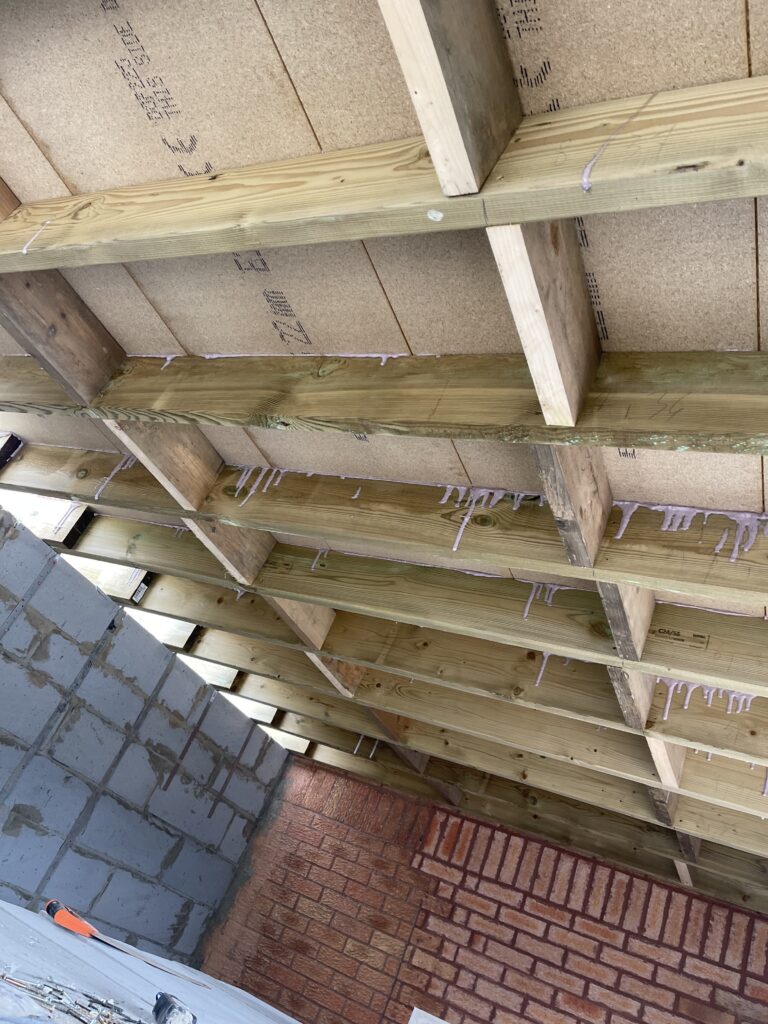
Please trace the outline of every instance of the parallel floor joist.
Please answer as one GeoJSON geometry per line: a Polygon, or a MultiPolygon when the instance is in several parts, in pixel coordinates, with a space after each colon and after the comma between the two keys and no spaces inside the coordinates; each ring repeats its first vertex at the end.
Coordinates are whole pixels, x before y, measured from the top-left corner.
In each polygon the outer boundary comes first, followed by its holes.
{"type": "MultiPolygon", "coordinates": [[[[578,768],[570,772],[560,769],[560,783],[556,782],[558,766],[523,754],[516,754],[490,742],[483,743],[415,722],[408,742],[430,754],[423,776],[492,799],[520,799],[535,812],[528,827],[535,833],[546,834],[548,822],[563,821],[563,806],[580,800],[579,815],[570,819],[608,848],[627,834],[635,834],[634,854],[642,858],[662,857],[673,859],[682,857],[669,832],[656,828],[641,787],[623,783],[604,787],[605,802],[595,807],[595,797],[600,788],[599,777],[578,768]]],[[[352,702],[284,687],[281,692],[268,682],[249,676],[241,687],[241,693],[268,694],[272,701],[280,700],[284,707],[291,708],[284,717],[283,728],[321,744],[349,750],[359,747],[360,736],[379,737],[375,729],[366,731],[366,718],[352,702]]],[[[719,845],[713,847],[708,839],[702,860],[715,875],[746,882],[757,890],[763,883],[767,872],[758,855],[719,845]],[[710,850],[718,852],[710,858],[710,850]]],[[[376,763],[387,763],[400,770],[387,753],[375,751],[376,763]]],[[[627,846],[621,859],[625,865],[632,846],[627,846]]],[[[369,747],[359,748],[368,764],[369,747]]],[[[704,823],[701,829],[718,834],[704,823]]]]}
{"type": "MultiPolygon", "coordinates": [[[[242,469],[224,467],[197,509],[184,517],[253,530],[289,533],[310,542],[327,542],[346,551],[454,565],[520,575],[541,573],[678,594],[696,600],[720,600],[724,608],[754,599],[768,603],[768,539],[761,532],[747,550],[738,522],[743,513],[701,513],[691,517],[688,530],[664,530],[666,508],[637,507],[631,516],[618,507],[610,511],[603,539],[597,538],[593,566],[577,566],[568,562],[550,507],[533,496],[526,498],[507,494],[490,507],[479,499],[473,509],[467,489],[410,484],[288,473],[262,473],[261,485],[247,495],[262,471],[256,466],[247,485],[237,488],[242,469]],[[457,552],[451,551],[464,519],[468,519],[457,552]]],[[[0,488],[81,502],[99,508],[146,513],[162,521],[180,512],[175,502],[140,464],[114,473],[120,457],[109,453],[29,445],[0,468],[0,488]]]]}
{"type": "Polygon", "coordinates": [[[0,410],[15,412],[60,412],[107,420],[222,424],[282,429],[496,440],[514,443],[599,446],[618,446],[768,454],[768,356],[764,353],[665,352],[604,354],[588,391],[576,426],[550,426],[545,423],[524,357],[516,355],[412,356],[382,361],[363,358],[246,356],[233,359],[177,358],[163,369],[163,359],[137,358],[128,360],[89,404],[79,404],[27,359],[6,356],[0,364],[0,410]]]}
{"type": "MultiPolygon", "coordinates": [[[[402,743],[423,752],[455,760],[448,754],[451,737],[458,750],[472,748],[474,756],[488,760],[488,743],[499,756],[528,773],[529,782],[549,791],[574,793],[584,801],[602,806],[617,801],[631,814],[655,821],[643,787],[648,785],[661,791],[661,782],[652,766],[643,739],[571,722],[571,731],[561,719],[446,692],[443,688],[391,678],[383,673],[369,672],[355,694],[353,704],[410,718],[402,733],[402,743]]],[[[675,793],[680,799],[666,824],[678,827],[681,815],[685,817],[687,831],[758,853],[765,852],[765,831],[761,823],[768,806],[768,798],[762,795],[762,773],[752,774],[745,763],[723,759],[710,763],[703,758],[689,758],[675,793]]],[[[284,701],[299,699],[294,688],[305,685],[320,702],[327,697],[342,700],[320,681],[301,681],[286,669],[280,682],[266,676],[248,675],[238,690],[263,702],[284,706],[284,701]]]]}
{"type": "Polygon", "coordinates": [[[108,263],[392,235],[452,230],[767,194],[768,79],[759,77],[611,101],[524,118],[479,194],[443,197],[424,140],[420,137],[177,180],[138,185],[22,205],[0,224],[0,272],[108,263]]]}
{"type": "MultiPolygon", "coordinates": [[[[407,714],[411,719],[399,738],[422,753],[451,757],[460,760],[469,749],[468,765],[486,764],[489,770],[504,773],[498,758],[507,761],[516,775],[554,791],[572,791],[582,775],[587,779],[578,796],[602,804],[615,797],[627,807],[632,797],[634,815],[645,818],[651,810],[638,794],[642,792],[632,781],[618,782],[618,778],[637,778],[646,783],[653,781],[646,768],[632,767],[627,745],[639,742],[640,737],[620,741],[610,754],[611,732],[585,731],[583,753],[573,753],[574,725],[558,727],[553,716],[539,715],[528,724],[519,713],[509,715],[502,704],[491,705],[472,696],[469,700],[445,688],[394,680],[379,672],[362,679],[354,701],[340,699],[299,653],[276,645],[262,645],[216,631],[204,630],[189,649],[192,656],[260,673],[252,676],[238,690],[293,711],[319,714],[322,707],[330,721],[351,720],[362,732],[373,728],[363,708],[394,715],[407,714]],[[612,782],[589,769],[557,766],[562,761],[572,767],[574,761],[617,773],[612,782]],[[600,746],[597,766],[589,748],[590,739],[600,746]],[[531,736],[539,738],[531,748],[531,736]],[[449,748],[449,735],[456,734],[449,748]]],[[[708,766],[702,760],[689,766],[679,792],[694,797],[695,814],[685,813],[689,831],[739,845],[755,839],[744,838],[745,828],[741,813],[734,816],[711,807],[704,817],[698,805],[710,799],[726,811],[737,808],[761,817],[764,810],[757,783],[749,796],[750,777],[746,766],[708,766]]]]}
{"type": "MultiPolygon", "coordinates": [[[[337,614],[323,646],[330,656],[353,665],[380,669],[392,674],[556,715],[610,729],[640,732],[625,725],[617,706],[605,667],[569,659],[548,658],[545,664],[539,652],[439,631],[343,612],[337,614]]],[[[200,655],[220,656],[219,643],[224,639],[239,668],[260,673],[271,646],[296,647],[294,640],[258,596],[248,592],[238,599],[232,591],[168,576],[157,576],[148,583],[140,607],[158,615],[184,619],[201,627],[194,646],[200,655]]],[[[700,692],[687,702],[686,687],[673,694],[667,708],[667,689],[660,683],[650,695],[645,736],[768,768],[768,702],[754,700],[748,715],[728,713],[728,694],[708,705],[700,692]]],[[[120,577],[113,582],[100,580],[107,593],[122,600],[120,577]]],[[[90,564],[88,559],[78,559],[82,566],[90,564]]]]}
{"type": "MultiPolygon", "coordinates": [[[[718,687],[724,686],[758,695],[768,695],[764,664],[766,623],[762,620],[665,605],[657,605],[641,660],[628,661],[618,656],[597,594],[578,590],[558,593],[550,606],[541,600],[531,601],[531,587],[511,579],[487,578],[445,569],[437,569],[372,558],[325,553],[280,544],[274,548],[253,585],[241,588],[261,595],[310,602],[384,619],[604,665],[718,687]]],[[[79,555],[235,589],[215,559],[187,532],[176,537],[171,529],[97,516],[71,550],[79,555]]]]}
{"type": "MultiPolygon", "coordinates": [[[[570,825],[569,831],[559,837],[570,847],[609,858],[616,857],[622,865],[667,877],[668,860],[681,858],[669,832],[648,823],[642,825],[606,808],[598,811],[592,806],[558,798],[505,778],[475,770],[468,771],[454,761],[431,757],[425,770],[433,781],[438,779],[459,789],[465,797],[470,794],[488,801],[486,812],[493,820],[507,820],[514,807],[528,807],[531,815],[525,828],[536,836],[554,838],[549,829],[570,825]],[[576,838],[573,828],[577,828],[583,840],[590,836],[586,849],[576,838]],[[497,800],[508,804],[502,812],[498,804],[491,810],[497,800]]],[[[760,858],[704,841],[696,861],[691,861],[701,873],[696,886],[702,891],[755,908],[765,904],[764,892],[768,869],[760,858]]],[[[359,744],[359,735],[302,714],[284,713],[281,722],[281,730],[310,739],[317,745],[308,752],[312,759],[376,779],[374,766],[398,768],[386,753],[375,750],[371,759],[371,743],[359,744]],[[359,745],[357,763],[336,759],[328,749],[349,754],[359,745]]],[[[386,779],[379,775],[377,781],[397,786],[393,776],[386,779]]],[[[516,827],[524,827],[519,820],[516,827]]]]}

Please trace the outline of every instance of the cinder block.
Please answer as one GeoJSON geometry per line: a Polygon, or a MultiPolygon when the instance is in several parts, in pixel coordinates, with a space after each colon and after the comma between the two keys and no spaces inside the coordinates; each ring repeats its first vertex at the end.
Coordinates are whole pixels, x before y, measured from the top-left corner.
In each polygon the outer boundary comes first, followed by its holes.
{"type": "Polygon", "coordinates": [[[147,700],[146,694],[139,688],[125,681],[122,677],[111,672],[109,666],[93,665],[88,671],[79,684],[77,694],[85,703],[122,729],[132,726],[144,708],[147,700]]]}
{"type": "Polygon", "coordinates": [[[200,705],[210,689],[195,672],[177,658],[174,665],[162,685],[157,699],[170,710],[176,712],[184,719],[188,719],[194,710],[200,705]]]}
{"type": "Polygon", "coordinates": [[[5,820],[0,833],[0,876],[7,885],[31,892],[35,890],[49,868],[61,846],[61,837],[47,833],[37,825],[25,821],[19,811],[11,813],[5,820]]]}
{"type": "Polygon", "coordinates": [[[74,840],[79,848],[85,848],[148,875],[159,875],[165,864],[169,862],[180,838],[169,830],[161,828],[139,812],[127,808],[111,797],[104,795],[97,803],[80,835],[74,840]]]}
{"type": "Polygon", "coordinates": [[[143,720],[138,731],[138,736],[141,741],[164,756],[171,758],[178,757],[187,742],[190,731],[186,725],[178,716],[172,715],[158,705],[153,705],[143,720]]]}
{"type": "Polygon", "coordinates": [[[183,772],[179,771],[166,791],[158,788],[149,800],[149,810],[152,814],[206,845],[217,846],[223,837],[233,817],[233,812],[226,804],[219,802],[210,818],[208,814],[213,804],[213,797],[209,791],[197,785],[183,772]]]}
{"type": "Polygon", "coordinates": [[[219,850],[222,855],[234,863],[237,864],[245,851],[255,828],[254,822],[236,814],[219,846],[219,850]]]}
{"type": "Polygon", "coordinates": [[[56,683],[65,689],[71,686],[80,674],[91,656],[87,645],[82,649],[74,642],[55,630],[43,639],[32,655],[30,663],[35,669],[45,673],[56,683]]]}
{"type": "Polygon", "coordinates": [[[89,786],[62,767],[43,756],[37,755],[27,764],[5,801],[7,806],[25,809],[29,817],[40,829],[58,833],[65,837],[73,824],[84,808],[91,794],[89,786]]]}
{"type": "Polygon", "coordinates": [[[108,781],[108,788],[130,803],[142,808],[156,787],[162,784],[171,768],[171,764],[153,752],[137,744],[132,744],[124,753],[108,781]]]}
{"type": "Polygon", "coordinates": [[[93,906],[96,916],[107,922],[119,920],[126,931],[135,933],[162,944],[169,943],[176,933],[183,933],[191,907],[191,902],[159,885],[148,883],[124,871],[116,871],[111,878],[106,890],[93,906]]]}
{"type": "Polygon", "coordinates": [[[182,763],[185,771],[197,782],[203,785],[209,784],[213,773],[219,761],[219,756],[214,756],[208,748],[201,742],[199,738],[195,738],[184,755],[182,763]]]}
{"type": "Polygon", "coordinates": [[[256,775],[260,782],[266,787],[270,786],[278,776],[283,767],[288,755],[286,749],[271,741],[256,769],[256,775]]]}
{"type": "Polygon", "coordinates": [[[204,849],[188,838],[174,861],[163,873],[162,878],[164,883],[199,902],[214,907],[220,903],[233,879],[235,868],[231,862],[204,849]]]}
{"type": "Polygon", "coordinates": [[[264,804],[265,798],[265,789],[254,776],[251,772],[246,773],[236,769],[227,783],[223,794],[225,798],[241,810],[246,816],[254,818],[258,816],[264,804]]]}
{"type": "Polygon", "coordinates": [[[78,706],[69,711],[58,728],[50,747],[52,757],[59,762],[75,770],[95,782],[101,782],[106,772],[120,752],[125,740],[125,735],[82,706],[78,706]]]}
{"type": "Polygon", "coordinates": [[[131,680],[148,696],[152,694],[171,660],[174,656],[134,620],[122,615],[117,624],[109,643],[100,656],[99,660],[122,673],[131,680]]]}
{"type": "Polygon", "coordinates": [[[98,858],[71,850],[67,850],[52,874],[47,886],[48,892],[66,899],[67,904],[77,911],[87,913],[96,899],[104,889],[113,869],[112,865],[98,858]]]}
{"type": "Polygon", "coordinates": [[[2,682],[2,726],[7,732],[28,743],[32,743],[57,709],[62,698],[58,691],[33,670],[20,666],[0,653],[0,678],[2,682]]]}
{"type": "Polygon", "coordinates": [[[116,605],[66,563],[59,559],[28,601],[28,606],[57,626],[65,633],[79,642],[94,643],[100,639],[116,614],[116,605]]]}
{"type": "Polygon", "coordinates": [[[252,725],[251,721],[220,694],[217,694],[207,712],[201,731],[228,754],[232,757],[238,757],[252,725]]]}
{"type": "Polygon", "coordinates": [[[181,936],[175,944],[174,950],[186,957],[194,953],[205,934],[210,923],[213,912],[210,908],[204,905],[195,905],[190,912],[187,923],[181,936]]]}
{"type": "Polygon", "coordinates": [[[21,598],[44,569],[55,561],[55,556],[45,543],[39,540],[30,532],[21,526],[15,526],[11,517],[6,513],[2,513],[0,524],[0,587],[7,591],[6,597],[21,598]]]}

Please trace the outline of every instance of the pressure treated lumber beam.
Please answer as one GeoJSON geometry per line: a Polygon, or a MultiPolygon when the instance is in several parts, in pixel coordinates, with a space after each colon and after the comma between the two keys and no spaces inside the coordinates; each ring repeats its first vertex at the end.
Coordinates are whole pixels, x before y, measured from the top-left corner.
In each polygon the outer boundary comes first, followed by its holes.
{"type": "MultiPolygon", "coordinates": [[[[450,743],[474,747],[472,756],[487,765],[487,742],[498,748],[514,748],[513,762],[530,783],[555,792],[574,793],[577,785],[579,798],[602,807],[614,800],[635,816],[648,817],[652,811],[642,784],[651,782],[650,794],[663,805],[670,799],[655,771],[649,772],[650,761],[641,738],[607,731],[599,736],[577,723],[570,735],[562,720],[537,712],[516,711],[478,698],[470,700],[423,683],[409,683],[378,672],[366,672],[353,701],[388,715],[407,717],[398,738],[402,744],[433,755],[449,757],[450,743]],[[631,794],[625,782],[607,782],[606,774],[636,785],[631,794]],[[538,768],[522,752],[547,759],[538,768]],[[486,756],[472,745],[477,739],[486,756]],[[602,792],[605,785],[611,789],[610,796],[602,792]]],[[[677,812],[685,822],[686,831],[758,853],[765,852],[765,840],[761,823],[766,807],[761,782],[744,763],[723,760],[714,767],[701,758],[677,775],[674,784],[675,807],[658,817],[667,827],[675,827],[677,812]]],[[[238,691],[267,703],[285,701],[284,681],[276,688],[270,678],[248,675],[238,691]]],[[[330,686],[309,680],[309,688],[322,699],[331,696],[330,686]]],[[[290,710],[307,709],[291,698],[290,710]]]]}
{"type": "MultiPolygon", "coordinates": [[[[337,614],[323,647],[328,656],[349,665],[365,666],[498,699],[606,727],[621,728],[622,724],[604,667],[552,657],[545,666],[539,652],[344,612],[337,614]]],[[[210,633],[225,632],[231,645],[237,636],[243,638],[244,652],[251,646],[258,657],[264,644],[296,647],[295,639],[270,612],[262,598],[248,592],[237,599],[231,590],[161,575],[150,581],[140,605],[150,611],[186,619],[204,627],[199,642],[210,645],[210,633]]]]}
{"type": "Polygon", "coordinates": [[[400,63],[443,193],[448,196],[478,192],[521,121],[522,114],[513,73],[494,8],[490,0],[476,0],[470,6],[449,0],[379,0],[379,6],[400,63]]]}
{"type": "MultiPolygon", "coordinates": [[[[394,674],[532,708],[613,729],[624,728],[604,666],[552,657],[543,667],[541,655],[531,650],[341,611],[337,614],[323,649],[347,665],[378,668],[394,674]]],[[[703,696],[695,692],[684,712],[685,691],[674,695],[666,721],[663,717],[667,689],[653,686],[651,675],[643,675],[643,688],[635,688],[631,699],[640,712],[631,730],[640,731],[645,723],[648,735],[686,746],[768,767],[768,701],[754,699],[749,715],[727,714],[727,697],[716,700],[709,708],[703,696]]],[[[242,667],[258,672],[252,657],[263,657],[264,645],[295,646],[295,639],[258,596],[247,592],[238,599],[232,591],[167,576],[158,576],[149,583],[140,606],[156,613],[184,618],[205,627],[197,644],[215,659],[223,654],[216,647],[218,637],[225,637],[230,649],[239,635],[243,642],[242,667]]],[[[69,554],[68,558],[92,565],[99,564],[69,554]]],[[[617,669],[629,677],[641,675],[617,669]]],[[[102,581],[112,596],[108,581],[102,581]]]]}
{"type": "MultiPolygon", "coordinates": [[[[444,193],[478,191],[483,179],[466,174],[478,146],[498,146],[517,117],[520,106],[513,70],[497,16],[490,0],[479,0],[471,6],[471,24],[467,24],[467,7],[447,0],[423,0],[418,4],[400,0],[382,0],[380,5],[444,193]],[[484,120],[471,115],[477,109],[483,112],[484,120]]],[[[487,232],[546,423],[573,427],[597,365],[599,349],[595,319],[589,299],[583,265],[573,223],[555,220],[531,225],[509,224],[489,228],[487,232]]]]}
{"type": "Polygon", "coordinates": [[[28,354],[32,356],[77,404],[86,405],[96,397],[126,358],[123,350],[59,272],[43,271],[0,274],[0,324],[28,354]]]}
{"type": "Polygon", "coordinates": [[[620,446],[768,454],[768,356],[764,353],[604,353],[576,427],[546,426],[524,358],[516,355],[416,356],[388,360],[385,365],[365,359],[245,357],[234,359],[179,358],[161,370],[162,360],[132,357],[89,407],[80,407],[19,356],[0,360],[0,410],[14,412],[59,412],[105,419],[156,422],[200,422],[285,429],[499,440],[508,442],[592,447],[620,446]]]}
{"type": "MultiPolygon", "coordinates": [[[[511,569],[521,575],[545,573],[663,591],[716,600],[726,609],[752,597],[768,602],[768,540],[760,532],[749,551],[740,550],[737,559],[730,559],[738,527],[723,513],[697,514],[687,530],[661,530],[666,509],[637,508],[622,531],[622,509],[612,508],[593,568],[569,564],[554,521],[553,510],[563,535],[572,531],[569,505],[551,488],[552,505],[541,505],[535,496],[523,499],[515,512],[513,497],[505,497],[491,508],[477,504],[455,553],[450,552],[466,512],[466,499],[456,507],[457,489],[443,502],[446,488],[291,473],[284,474],[279,485],[257,489],[243,505],[244,492],[236,490],[240,470],[224,466],[199,511],[188,516],[263,531],[280,530],[311,541],[320,538],[344,548],[422,562],[434,557],[444,563],[449,556],[456,568],[511,569]],[[718,556],[715,550],[727,529],[728,541],[718,556]]],[[[174,501],[140,465],[122,469],[108,479],[120,461],[116,454],[27,445],[0,472],[0,487],[134,512],[142,511],[164,520],[178,510],[174,501]]],[[[586,492],[584,506],[602,523],[602,504],[592,502],[586,492]]],[[[588,521],[584,527],[586,539],[599,540],[588,521]]],[[[556,448],[553,452],[567,457],[569,448],[556,448]]],[[[576,480],[589,480],[586,472],[576,480]]]]}
{"type": "Polygon", "coordinates": [[[546,424],[566,427],[575,425],[596,370],[600,354],[595,318],[589,298],[581,255],[573,222],[556,220],[542,223],[498,226],[487,229],[487,234],[515,322],[546,424]]]}
{"type": "MultiPolygon", "coordinates": [[[[125,359],[125,352],[60,273],[54,270],[35,272],[24,266],[18,273],[0,275],[0,324],[16,341],[23,350],[33,357],[76,403],[87,404],[99,393],[125,359]]],[[[0,178],[0,220],[20,206],[19,201],[4,181],[0,178]]]]}
{"type": "MultiPolygon", "coordinates": [[[[764,662],[765,626],[764,621],[666,605],[657,605],[641,662],[628,662],[615,652],[597,595],[578,591],[559,593],[551,606],[533,601],[527,619],[523,617],[531,588],[514,580],[488,579],[449,570],[329,553],[311,570],[318,552],[277,544],[251,589],[260,594],[324,604],[333,608],[538,651],[715,686],[725,685],[759,695],[766,693],[764,662]]],[[[217,562],[187,533],[177,537],[170,529],[97,516],[76,545],[76,554],[235,589],[217,562]]]]}
{"type": "Polygon", "coordinates": [[[235,170],[25,204],[0,223],[0,272],[128,261],[255,248],[549,220],[586,214],[762,195],[768,192],[765,140],[768,133],[768,81],[757,78],[688,88],[602,103],[524,118],[479,194],[446,198],[440,193],[423,139],[408,139],[235,170]]]}
{"type": "MultiPolygon", "coordinates": [[[[540,470],[543,488],[556,519],[571,565],[593,566],[600,546],[612,505],[610,486],[600,450],[536,446],[534,450],[540,470]]],[[[655,600],[653,591],[624,584],[598,582],[598,590],[617,652],[631,664],[641,658],[654,612],[655,600]]],[[[686,750],[655,738],[647,738],[648,750],[665,791],[649,788],[648,797],[658,820],[669,827],[673,824],[677,803],[677,796],[686,750]]],[[[635,728],[644,728],[649,704],[648,690],[652,687],[652,677],[643,676],[635,667],[611,666],[608,673],[615,686],[618,703],[628,725],[635,728]]],[[[689,884],[690,877],[686,867],[680,877],[689,884]]]]}
{"type": "MultiPolygon", "coordinates": [[[[87,405],[101,392],[126,358],[125,352],[61,274],[56,270],[38,271],[25,269],[21,273],[0,274],[0,323],[77,405],[87,405]]],[[[210,490],[223,463],[198,426],[186,425],[171,433],[146,424],[118,425],[106,421],[104,428],[117,435],[120,445],[143,463],[184,509],[194,509],[210,490]]],[[[274,542],[270,535],[243,534],[225,525],[190,521],[187,525],[238,582],[251,582],[274,542]]]]}
{"type": "MultiPolygon", "coordinates": [[[[561,718],[453,692],[425,683],[412,683],[368,670],[352,701],[357,706],[368,706],[376,711],[410,719],[403,727],[397,741],[407,745],[417,723],[446,733],[461,735],[467,743],[469,737],[588,769],[595,772],[643,784],[658,782],[642,737],[606,730],[598,735],[594,727],[577,722],[568,723],[561,718]],[[430,703],[439,701],[441,706],[430,709],[430,703]]],[[[276,690],[269,676],[249,674],[238,692],[270,704],[276,690]]],[[[324,697],[336,695],[330,684],[320,680],[306,680],[285,667],[283,661],[276,659],[279,671],[290,686],[305,686],[324,697]]],[[[436,753],[447,742],[444,736],[429,753],[436,753]]]]}

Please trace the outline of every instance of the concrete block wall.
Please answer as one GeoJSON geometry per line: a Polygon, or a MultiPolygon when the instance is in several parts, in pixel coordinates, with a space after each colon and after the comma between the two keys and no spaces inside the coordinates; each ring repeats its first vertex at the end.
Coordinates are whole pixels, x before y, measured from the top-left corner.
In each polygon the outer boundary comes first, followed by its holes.
{"type": "Polygon", "coordinates": [[[284,750],[91,584],[0,509],[0,898],[36,910],[46,898],[61,898],[112,935],[158,953],[190,960],[215,912],[236,882],[240,862],[287,755],[284,750]]]}

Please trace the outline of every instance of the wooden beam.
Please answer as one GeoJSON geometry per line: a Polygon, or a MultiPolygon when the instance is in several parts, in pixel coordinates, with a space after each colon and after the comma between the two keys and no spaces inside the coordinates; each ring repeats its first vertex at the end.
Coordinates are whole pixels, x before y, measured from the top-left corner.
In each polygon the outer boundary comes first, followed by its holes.
{"type": "Polygon", "coordinates": [[[487,233],[515,322],[546,424],[565,427],[574,426],[591,385],[599,361],[599,348],[595,318],[589,298],[581,255],[573,222],[551,221],[547,223],[496,226],[488,229],[487,233]]]}
{"type": "MultiPolygon", "coordinates": [[[[311,571],[317,551],[277,545],[250,589],[261,595],[308,601],[374,617],[558,655],[567,658],[716,686],[728,685],[752,693],[765,695],[764,621],[657,604],[641,662],[630,662],[617,656],[597,595],[579,591],[558,594],[551,607],[534,601],[523,619],[531,588],[514,580],[485,578],[452,571],[331,553],[325,556],[323,571],[311,571]]],[[[167,528],[97,517],[76,545],[76,554],[226,587],[235,587],[215,560],[188,533],[177,537],[167,528]]]]}
{"type": "Polygon", "coordinates": [[[82,407],[17,356],[0,359],[0,410],[12,412],[60,412],[100,419],[178,423],[193,422],[333,432],[360,432],[580,447],[628,446],[670,450],[768,454],[768,356],[763,352],[604,353],[576,427],[546,426],[524,358],[516,355],[408,357],[388,361],[324,357],[293,360],[263,356],[222,359],[178,357],[163,371],[159,359],[131,358],[89,407],[82,407]]]}
{"type": "MultiPolygon", "coordinates": [[[[87,404],[100,392],[125,359],[124,351],[62,275],[56,270],[32,271],[25,267],[17,273],[0,275],[0,324],[28,354],[33,356],[75,402],[87,404]]],[[[18,201],[6,184],[0,178],[0,219],[19,206],[18,201]]]]}
{"type": "Polygon", "coordinates": [[[612,505],[612,496],[601,454],[596,449],[543,446],[535,446],[533,450],[537,462],[543,491],[553,514],[570,564],[581,567],[593,567],[600,546],[612,505]]]}
{"type": "Polygon", "coordinates": [[[379,6],[400,63],[443,193],[452,196],[478,192],[522,119],[522,115],[513,72],[491,0],[476,0],[470,5],[450,0],[379,0],[379,6]]]}
{"type": "Polygon", "coordinates": [[[0,222],[9,216],[20,204],[19,200],[6,183],[0,177],[0,222]]]}
{"type": "Polygon", "coordinates": [[[612,633],[617,650],[621,657],[630,660],[639,660],[642,655],[652,620],[655,606],[655,598],[653,590],[622,584],[598,582],[598,589],[612,633]]]}
{"type": "MultiPolygon", "coordinates": [[[[638,507],[618,540],[623,510],[613,508],[592,568],[568,562],[552,512],[556,510],[561,531],[574,534],[579,545],[578,520],[565,496],[552,506],[540,504],[538,498],[523,499],[517,511],[513,495],[503,498],[490,509],[479,502],[465,529],[458,552],[450,552],[466,511],[465,503],[456,506],[457,489],[444,503],[444,487],[285,473],[279,485],[256,490],[244,505],[236,484],[242,470],[224,466],[198,511],[187,517],[265,531],[283,531],[310,541],[322,538],[341,548],[405,560],[450,562],[457,568],[495,568],[533,576],[544,573],[688,595],[696,602],[705,596],[719,601],[724,610],[742,606],[745,600],[768,601],[768,539],[759,534],[749,551],[740,551],[737,560],[728,559],[735,535],[734,523],[724,514],[697,515],[688,530],[661,530],[665,510],[638,507]],[[720,557],[712,557],[725,530],[730,530],[730,540],[720,557]]],[[[27,444],[0,472],[0,483],[3,488],[79,501],[100,507],[147,512],[164,522],[178,508],[164,489],[139,465],[112,475],[120,456],[27,444]]],[[[592,486],[583,498],[597,520],[602,520],[600,497],[592,486]]],[[[584,524],[585,537],[599,540],[589,521],[584,524]]],[[[570,449],[556,448],[555,453],[567,459],[570,449]]]]}
{"type": "Polygon", "coordinates": [[[332,607],[264,594],[264,599],[292,630],[302,643],[313,649],[320,649],[333,622],[335,613],[332,607]]]}
{"type": "Polygon", "coordinates": [[[207,175],[111,189],[104,192],[24,204],[0,223],[0,272],[128,261],[226,251],[558,219],[579,215],[764,195],[768,187],[763,170],[768,122],[768,81],[758,78],[680,89],[524,118],[480,193],[446,199],[439,190],[421,137],[207,175]]]}
{"type": "Polygon", "coordinates": [[[616,666],[608,666],[607,671],[612,684],[624,719],[628,726],[634,729],[644,729],[653,698],[654,684],[654,679],[652,675],[640,672],[634,669],[616,666]]]}
{"type": "Polygon", "coordinates": [[[343,661],[308,651],[307,656],[314,665],[321,671],[337,690],[345,696],[352,697],[365,671],[362,666],[343,661]]]}
{"type": "Polygon", "coordinates": [[[94,399],[107,384],[126,358],[123,350],[58,271],[36,271],[0,275],[0,324],[28,354],[34,356],[36,360],[76,403],[86,405],[94,399]]]}
{"type": "MultiPolygon", "coordinates": [[[[336,617],[323,647],[347,665],[367,666],[421,681],[614,729],[624,728],[603,666],[552,658],[538,681],[542,661],[533,651],[341,611],[336,617]]],[[[646,734],[678,744],[768,767],[768,705],[754,700],[749,718],[727,714],[727,698],[707,707],[703,697],[695,697],[683,713],[684,690],[672,700],[667,720],[663,719],[666,689],[659,685],[654,698],[654,677],[617,668],[629,690],[625,714],[632,730],[641,731],[647,720],[646,734]],[[636,718],[628,717],[633,708],[636,718]]],[[[214,633],[204,632],[201,638],[213,658],[224,656],[221,650],[215,653],[210,636],[224,638],[229,648],[237,632],[244,638],[243,667],[257,672],[252,656],[261,657],[263,641],[277,646],[292,646],[293,638],[256,595],[248,593],[236,600],[233,592],[160,575],[149,584],[141,607],[213,627],[214,633]]]]}
{"type": "MultiPolygon", "coordinates": [[[[77,404],[88,405],[104,388],[126,358],[125,352],[58,271],[26,271],[0,275],[0,323],[23,348],[77,404]]],[[[185,509],[195,509],[211,489],[221,466],[221,459],[197,426],[191,425],[181,427],[171,434],[146,424],[117,425],[107,421],[103,426],[118,437],[120,444],[138,458],[185,509]]],[[[192,521],[187,525],[238,582],[252,582],[274,542],[270,535],[244,534],[220,524],[202,524],[192,521]]]]}

